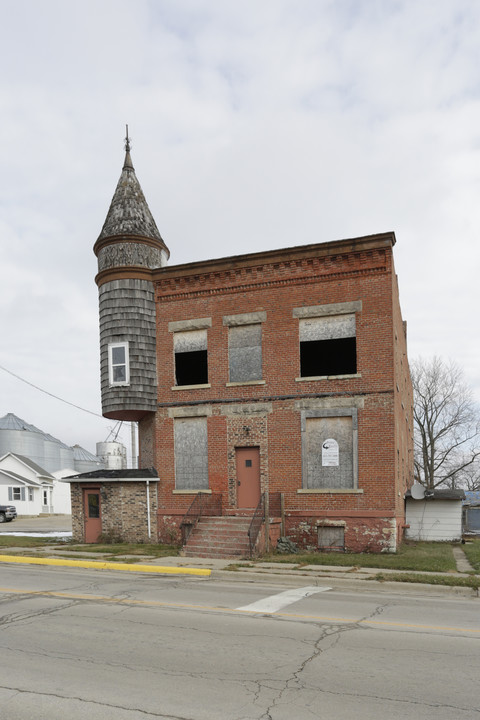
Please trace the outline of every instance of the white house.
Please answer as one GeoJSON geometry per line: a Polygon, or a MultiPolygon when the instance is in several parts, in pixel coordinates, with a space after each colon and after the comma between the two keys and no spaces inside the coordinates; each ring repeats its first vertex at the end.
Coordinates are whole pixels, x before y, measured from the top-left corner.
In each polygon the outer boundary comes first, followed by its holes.
{"type": "Polygon", "coordinates": [[[55,512],[53,494],[55,478],[49,473],[35,463],[24,456],[7,453],[0,458],[0,504],[15,504],[18,515],[36,515],[55,512]]]}
{"type": "Polygon", "coordinates": [[[407,539],[427,541],[460,541],[462,537],[462,502],[465,496],[463,490],[437,489],[429,492],[425,491],[422,497],[415,498],[410,491],[405,495],[406,507],[406,531],[405,535],[407,539]]]}
{"type": "Polygon", "coordinates": [[[54,477],[53,486],[53,500],[54,512],[58,514],[71,514],[71,499],[70,484],[62,480],[78,473],[73,469],[68,468],[51,473],[54,477]]]}

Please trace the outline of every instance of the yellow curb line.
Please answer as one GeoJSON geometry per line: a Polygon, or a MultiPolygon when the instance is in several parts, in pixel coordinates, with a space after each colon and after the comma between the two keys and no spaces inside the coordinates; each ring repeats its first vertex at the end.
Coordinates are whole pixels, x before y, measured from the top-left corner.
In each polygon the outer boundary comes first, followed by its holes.
{"type": "Polygon", "coordinates": [[[109,562],[85,561],[60,559],[32,558],[20,556],[0,555],[0,562],[47,565],[73,567],[91,569],[107,569],[122,570],[136,572],[143,572],[169,574],[183,574],[201,576],[211,576],[211,570],[203,568],[160,566],[133,564],[109,562]]]}

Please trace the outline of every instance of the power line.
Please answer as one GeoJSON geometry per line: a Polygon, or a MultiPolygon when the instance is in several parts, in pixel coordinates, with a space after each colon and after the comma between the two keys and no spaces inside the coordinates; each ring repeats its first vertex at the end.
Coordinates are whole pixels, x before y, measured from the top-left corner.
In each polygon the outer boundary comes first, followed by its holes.
{"type": "Polygon", "coordinates": [[[105,420],[103,416],[99,414],[81,407],[37,386],[6,368],[0,365],[0,369],[4,371],[22,382],[38,390],[43,393],[77,409],[105,420]]]}

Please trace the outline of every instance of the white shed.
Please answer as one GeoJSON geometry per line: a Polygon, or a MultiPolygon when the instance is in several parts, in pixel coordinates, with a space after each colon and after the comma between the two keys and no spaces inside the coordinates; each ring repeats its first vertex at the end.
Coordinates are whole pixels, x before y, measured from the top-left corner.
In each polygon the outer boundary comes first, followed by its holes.
{"type": "Polygon", "coordinates": [[[425,491],[424,497],[417,499],[408,491],[405,497],[406,507],[406,539],[430,541],[462,541],[462,502],[465,496],[463,490],[436,489],[432,491],[425,491]]]}

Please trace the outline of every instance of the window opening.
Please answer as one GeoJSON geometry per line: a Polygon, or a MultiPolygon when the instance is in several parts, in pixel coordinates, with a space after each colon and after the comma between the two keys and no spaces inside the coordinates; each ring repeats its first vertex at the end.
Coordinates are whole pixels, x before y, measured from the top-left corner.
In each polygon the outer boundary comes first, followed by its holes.
{"type": "Polygon", "coordinates": [[[8,491],[9,501],[25,501],[25,487],[9,487],[8,491]]]}
{"type": "Polygon", "coordinates": [[[176,386],[189,385],[208,384],[208,366],[207,343],[207,334],[206,330],[192,330],[194,331],[178,332],[174,334],[175,372],[175,382],[176,386]]]}
{"type": "Polygon", "coordinates": [[[351,374],[357,373],[355,314],[347,315],[300,319],[300,371],[301,377],[308,377],[351,374]]]}
{"type": "Polygon", "coordinates": [[[203,417],[195,417],[193,418],[179,418],[174,421],[175,480],[176,489],[187,490],[195,490],[208,489],[208,451],[207,418],[203,417]]]}
{"type": "Polygon", "coordinates": [[[98,493],[88,493],[88,518],[100,518],[100,499],[98,493]]]}
{"type": "Polygon", "coordinates": [[[333,409],[321,411],[307,411],[302,420],[302,466],[303,488],[311,490],[353,490],[357,488],[358,472],[357,449],[357,417],[355,409],[333,409]]]}
{"type": "Polygon", "coordinates": [[[318,549],[324,552],[343,552],[345,548],[345,544],[344,537],[345,531],[343,526],[318,526],[318,549]]]}
{"type": "Polygon", "coordinates": [[[108,345],[109,363],[109,379],[110,385],[129,385],[129,346],[128,342],[123,342],[121,343],[112,343],[108,345]]]}
{"type": "Polygon", "coordinates": [[[229,382],[248,382],[262,379],[262,331],[261,324],[252,324],[250,325],[245,325],[229,327],[229,382]]]}

